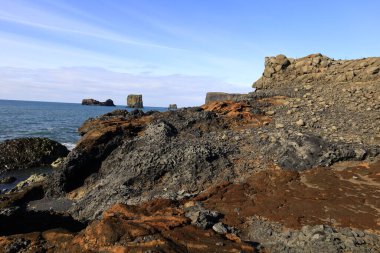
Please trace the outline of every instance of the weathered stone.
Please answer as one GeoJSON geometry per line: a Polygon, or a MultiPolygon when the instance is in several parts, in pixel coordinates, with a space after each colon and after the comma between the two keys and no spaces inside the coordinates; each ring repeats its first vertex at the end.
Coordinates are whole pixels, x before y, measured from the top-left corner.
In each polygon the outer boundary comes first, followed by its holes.
{"type": "Polygon", "coordinates": [[[305,122],[301,119],[299,119],[296,123],[296,125],[300,126],[304,126],[305,124],[305,122]]]}

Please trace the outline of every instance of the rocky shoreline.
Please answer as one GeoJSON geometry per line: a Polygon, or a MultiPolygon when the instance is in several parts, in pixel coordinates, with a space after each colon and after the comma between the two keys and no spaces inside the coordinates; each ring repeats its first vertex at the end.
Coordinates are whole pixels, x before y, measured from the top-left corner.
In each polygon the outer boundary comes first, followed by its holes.
{"type": "MultiPolygon", "coordinates": [[[[31,181],[19,190],[0,195],[0,252],[380,252],[380,206],[377,195],[380,189],[380,116],[380,57],[346,61],[333,60],[318,53],[299,59],[292,59],[282,55],[266,58],[264,74],[254,85],[257,91],[225,101],[214,100],[200,107],[186,108],[164,112],[117,110],[87,121],[79,128],[81,139],[70,153],[64,152],[64,158],[53,173],[40,180],[31,181]]],[[[42,158],[26,160],[30,151],[19,152],[22,157],[16,158],[16,154],[0,153],[1,168],[17,161],[18,165],[36,166],[35,161],[46,161],[42,158]]]]}

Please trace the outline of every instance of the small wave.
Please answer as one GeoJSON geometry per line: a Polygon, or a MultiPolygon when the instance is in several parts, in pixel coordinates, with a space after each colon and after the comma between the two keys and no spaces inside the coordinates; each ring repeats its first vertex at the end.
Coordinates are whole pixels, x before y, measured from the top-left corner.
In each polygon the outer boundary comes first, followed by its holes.
{"type": "Polygon", "coordinates": [[[76,144],[74,143],[62,143],[62,145],[66,146],[69,151],[70,149],[70,151],[74,149],[76,146],[76,144]]]}

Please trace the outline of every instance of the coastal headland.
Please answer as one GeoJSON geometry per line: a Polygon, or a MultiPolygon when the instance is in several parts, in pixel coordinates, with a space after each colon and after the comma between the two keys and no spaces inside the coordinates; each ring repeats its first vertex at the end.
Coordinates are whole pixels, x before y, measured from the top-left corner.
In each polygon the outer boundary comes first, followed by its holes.
{"type": "MultiPolygon", "coordinates": [[[[282,55],[266,58],[264,72],[261,78],[254,82],[255,92],[223,100],[216,98],[201,106],[163,112],[134,110],[117,110],[86,121],[79,129],[80,139],[75,148],[59,162],[54,172],[16,189],[0,195],[0,252],[238,252],[311,252],[380,252],[380,207],[378,195],[380,188],[380,58],[368,58],[356,60],[335,60],[321,54],[314,54],[295,60],[282,55]]],[[[6,161],[7,154],[1,153],[0,161],[6,161]]]]}

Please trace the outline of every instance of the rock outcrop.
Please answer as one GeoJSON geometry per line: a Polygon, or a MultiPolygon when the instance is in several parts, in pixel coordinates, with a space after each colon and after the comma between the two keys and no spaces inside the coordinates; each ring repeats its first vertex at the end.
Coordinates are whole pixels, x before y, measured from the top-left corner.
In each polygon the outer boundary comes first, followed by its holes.
{"type": "Polygon", "coordinates": [[[138,109],[143,108],[143,99],[141,94],[138,95],[134,94],[129,94],[127,98],[127,106],[130,108],[136,108],[138,109]]]}
{"type": "Polygon", "coordinates": [[[275,57],[265,57],[265,68],[262,77],[252,85],[257,89],[278,88],[301,85],[311,84],[315,87],[319,85],[323,85],[327,83],[345,83],[349,82],[352,86],[355,83],[362,84],[365,82],[372,82],[380,80],[380,58],[367,58],[356,60],[335,60],[320,54],[314,54],[298,59],[288,58],[284,55],[279,54],[275,57]]]}
{"type": "Polygon", "coordinates": [[[69,152],[66,147],[55,141],[45,138],[21,138],[19,139],[7,140],[1,143],[0,144],[0,173],[5,171],[29,168],[47,165],[49,165],[53,162],[58,158],[67,156],[69,152]]]}
{"type": "Polygon", "coordinates": [[[237,101],[244,100],[245,97],[246,99],[247,94],[238,94],[219,92],[208,92],[206,95],[205,103],[207,104],[207,103],[219,101],[237,101]]]}
{"type": "Polygon", "coordinates": [[[108,99],[104,102],[100,102],[94,99],[83,99],[82,101],[82,105],[90,105],[107,106],[115,106],[112,100],[110,99],[108,99]]]}

